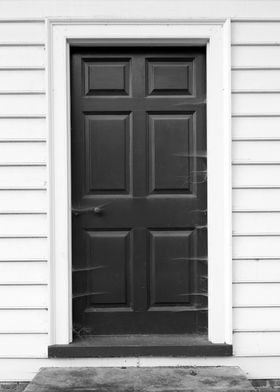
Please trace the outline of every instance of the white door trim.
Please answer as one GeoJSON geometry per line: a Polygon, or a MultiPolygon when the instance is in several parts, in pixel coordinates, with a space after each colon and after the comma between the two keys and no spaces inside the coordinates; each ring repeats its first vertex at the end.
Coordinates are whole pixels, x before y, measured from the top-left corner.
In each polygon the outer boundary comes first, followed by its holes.
{"type": "Polygon", "coordinates": [[[230,20],[203,20],[151,21],[83,20],[48,19],[47,23],[48,39],[47,47],[48,53],[48,109],[49,141],[50,249],[50,344],[67,344],[72,340],[71,261],[71,209],[70,124],[69,51],[70,44],[74,42],[89,42],[117,39],[117,41],[130,39],[185,40],[187,46],[188,40],[207,39],[207,120],[208,182],[208,282],[209,304],[209,340],[214,343],[232,343],[232,284],[231,265],[232,261],[231,244],[231,126],[230,87],[230,20]]]}

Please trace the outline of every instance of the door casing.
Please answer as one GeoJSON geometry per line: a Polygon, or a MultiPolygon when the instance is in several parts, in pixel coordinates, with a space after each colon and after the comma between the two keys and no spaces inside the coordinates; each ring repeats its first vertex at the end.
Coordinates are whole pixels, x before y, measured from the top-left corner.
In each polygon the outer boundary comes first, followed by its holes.
{"type": "Polygon", "coordinates": [[[207,119],[208,179],[208,290],[209,297],[208,324],[208,339],[214,343],[232,343],[232,283],[231,264],[232,260],[231,249],[231,134],[230,81],[230,20],[206,20],[150,21],[134,21],[56,20],[49,19],[47,24],[48,30],[48,123],[49,133],[48,137],[49,153],[49,231],[50,235],[49,246],[49,320],[50,344],[67,344],[71,342],[72,336],[71,238],[71,189],[70,124],[70,70],[69,59],[70,45],[111,46],[140,45],[175,46],[207,45],[207,119]]]}

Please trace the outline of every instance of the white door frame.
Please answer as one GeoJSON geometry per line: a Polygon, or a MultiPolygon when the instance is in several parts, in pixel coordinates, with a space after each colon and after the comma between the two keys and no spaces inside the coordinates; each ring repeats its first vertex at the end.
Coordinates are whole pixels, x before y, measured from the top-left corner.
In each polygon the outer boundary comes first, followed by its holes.
{"type": "Polygon", "coordinates": [[[70,123],[69,48],[71,43],[102,43],[102,40],[125,40],[150,39],[167,41],[182,40],[187,45],[195,40],[207,40],[207,118],[208,214],[208,293],[209,297],[208,324],[208,335],[211,343],[232,343],[232,267],[231,238],[232,231],[231,220],[231,140],[230,73],[230,20],[172,20],[136,21],[47,19],[48,82],[49,166],[49,186],[50,202],[49,206],[50,226],[50,273],[49,277],[50,287],[50,344],[68,344],[72,339],[72,311],[71,262],[71,190],[70,123]]]}

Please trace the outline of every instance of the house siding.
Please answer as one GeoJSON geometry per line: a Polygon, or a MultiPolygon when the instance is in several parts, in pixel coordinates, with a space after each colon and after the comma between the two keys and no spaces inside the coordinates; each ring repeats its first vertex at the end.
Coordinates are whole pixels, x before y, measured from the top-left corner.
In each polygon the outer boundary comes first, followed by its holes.
{"type": "MultiPolygon", "coordinates": [[[[50,338],[48,276],[49,249],[48,202],[48,170],[46,77],[45,68],[47,63],[45,47],[47,40],[46,25],[43,19],[30,21],[26,16],[33,16],[32,11],[22,10],[22,21],[0,21],[0,380],[29,380],[41,366],[63,365],[90,366],[141,366],[166,365],[165,359],[129,359],[56,361],[47,359],[47,348],[50,338]]],[[[280,143],[280,11],[278,21],[232,21],[232,107],[233,241],[233,358],[209,359],[169,360],[173,364],[212,365],[232,364],[239,365],[253,378],[279,378],[280,358],[280,143]]],[[[49,9],[49,15],[65,16],[68,4],[61,1],[59,10],[49,9]]],[[[74,14],[74,9],[70,3],[69,10],[74,14]]],[[[47,5],[43,10],[48,17],[47,5]]],[[[251,14],[246,7],[246,16],[251,14]]],[[[100,4],[96,12],[100,12],[100,4]]],[[[143,16],[139,9],[139,17],[143,16]]]]}

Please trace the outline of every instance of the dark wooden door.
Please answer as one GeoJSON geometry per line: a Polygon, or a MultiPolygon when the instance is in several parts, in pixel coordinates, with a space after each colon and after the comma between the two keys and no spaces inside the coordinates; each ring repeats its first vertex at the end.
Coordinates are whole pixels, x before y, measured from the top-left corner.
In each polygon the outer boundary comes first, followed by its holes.
{"type": "Polygon", "coordinates": [[[174,333],[203,332],[207,325],[207,243],[206,226],[207,222],[206,129],[206,77],[204,48],[140,48],[98,48],[74,49],[71,55],[72,138],[72,203],[73,313],[74,331],[91,334],[174,333]]]}

